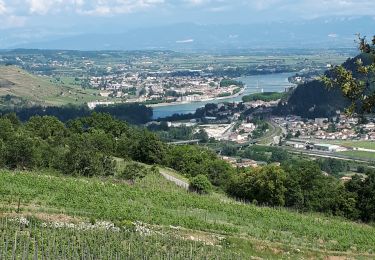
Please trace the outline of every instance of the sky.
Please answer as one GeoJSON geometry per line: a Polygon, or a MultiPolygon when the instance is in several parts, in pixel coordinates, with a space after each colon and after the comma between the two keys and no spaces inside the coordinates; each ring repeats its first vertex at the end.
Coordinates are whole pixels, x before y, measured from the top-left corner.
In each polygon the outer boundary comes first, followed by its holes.
{"type": "Polygon", "coordinates": [[[266,21],[280,21],[294,19],[310,19],[323,16],[344,15],[350,16],[365,15],[375,15],[375,0],[369,0],[241,0],[0,0],[0,25],[1,29],[39,26],[47,28],[52,27],[87,25],[96,22],[100,24],[115,24],[121,21],[130,26],[149,26],[157,24],[184,22],[191,22],[208,24],[213,23],[249,23],[266,21]]]}
{"type": "Polygon", "coordinates": [[[8,42],[14,39],[19,40],[38,37],[45,38],[51,35],[72,35],[84,33],[117,32],[137,28],[179,23],[216,24],[244,24],[295,21],[325,17],[343,16],[350,17],[366,15],[375,17],[375,0],[0,0],[0,48],[2,42],[8,42]]]}

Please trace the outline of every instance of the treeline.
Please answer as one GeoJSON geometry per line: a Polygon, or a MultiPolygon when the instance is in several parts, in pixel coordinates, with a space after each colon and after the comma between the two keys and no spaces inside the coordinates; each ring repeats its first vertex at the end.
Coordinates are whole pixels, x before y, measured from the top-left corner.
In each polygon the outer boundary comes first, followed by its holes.
{"type": "Polygon", "coordinates": [[[375,221],[375,172],[366,171],[367,179],[362,179],[356,176],[345,184],[333,177],[324,175],[317,162],[288,159],[281,150],[271,151],[269,161],[283,161],[281,167],[274,165],[253,169],[238,169],[218,158],[215,152],[198,146],[172,146],[163,142],[154,134],[145,129],[135,127],[103,113],[94,113],[86,117],[79,118],[63,123],[53,116],[35,116],[23,123],[12,113],[0,117],[0,166],[10,169],[32,170],[37,169],[53,169],[69,175],[82,176],[114,176],[131,180],[145,176],[149,172],[135,163],[130,163],[119,172],[116,162],[120,159],[145,163],[151,165],[162,165],[175,169],[192,180],[196,189],[208,189],[212,185],[234,197],[261,205],[290,207],[303,211],[316,211],[366,221],[375,221]]]}
{"type": "Polygon", "coordinates": [[[92,112],[107,113],[117,118],[128,122],[132,124],[143,124],[148,122],[152,119],[153,113],[153,109],[145,106],[146,105],[136,104],[113,104],[115,105],[103,106],[97,106],[95,109],[91,110],[86,106],[79,106],[69,105],[58,107],[42,107],[40,106],[26,107],[14,109],[11,110],[7,109],[0,110],[1,114],[15,113],[20,120],[24,122],[28,120],[34,116],[51,116],[55,117],[61,121],[66,122],[76,118],[89,116],[92,112]]]}
{"type": "Polygon", "coordinates": [[[222,79],[220,83],[220,87],[228,87],[234,85],[234,86],[243,87],[244,85],[244,83],[243,82],[231,79],[222,79]]]}
{"type": "Polygon", "coordinates": [[[123,121],[115,119],[108,114],[94,112],[90,116],[77,118],[64,123],[52,116],[34,116],[24,123],[14,114],[7,114],[0,117],[0,166],[12,169],[42,169],[47,168],[57,170],[70,175],[89,176],[111,176],[116,175],[116,157],[128,161],[134,161],[152,165],[157,164],[167,166],[179,170],[188,176],[193,177],[199,174],[212,177],[211,181],[215,184],[220,184],[214,180],[226,175],[217,165],[228,165],[217,157],[215,153],[202,148],[191,146],[171,146],[161,141],[157,135],[145,129],[132,126],[123,121]]]}
{"type": "Polygon", "coordinates": [[[274,101],[281,99],[287,96],[287,93],[271,92],[266,92],[262,93],[256,93],[248,95],[242,97],[242,101],[245,102],[258,101],[258,100],[267,102],[274,101]]]}
{"type": "Polygon", "coordinates": [[[312,211],[321,212],[333,215],[340,216],[355,220],[361,220],[367,222],[371,222],[375,221],[375,171],[367,171],[367,178],[364,179],[357,175],[353,177],[350,181],[344,183],[331,176],[324,175],[320,169],[318,164],[312,161],[297,160],[299,161],[290,161],[283,163],[281,167],[270,165],[261,168],[251,169],[246,169],[234,176],[227,188],[228,193],[236,197],[244,199],[255,204],[273,206],[283,206],[296,209],[302,211],[312,211]]]}

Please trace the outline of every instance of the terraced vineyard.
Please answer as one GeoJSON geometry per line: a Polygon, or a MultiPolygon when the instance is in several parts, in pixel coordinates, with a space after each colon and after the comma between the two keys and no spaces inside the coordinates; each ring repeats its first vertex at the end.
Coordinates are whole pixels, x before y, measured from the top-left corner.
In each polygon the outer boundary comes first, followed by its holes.
{"type": "Polygon", "coordinates": [[[246,258],[250,256],[257,256],[265,259],[296,258],[323,258],[327,256],[345,256],[350,258],[373,259],[375,255],[375,228],[369,225],[360,224],[333,217],[327,217],[317,214],[301,214],[283,209],[260,207],[241,203],[217,193],[205,196],[188,192],[167,181],[157,174],[150,175],[132,185],[125,182],[109,178],[84,178],[68,177],[50,173],[15,172],[1,171],[0,176],[0,212],[2,212],[0,243],[1,252],[7,252],[8,257],[26,254],[30,257],[37,255],[65,257],[73,259],[78,255],[91,259],[99,257],[117,259],[128,258],[139,259],[161,258],[184,259],[225,259],[246,258]]]}
{"type": "Polygon", "coordinates": [[[141,223],[129,224],[120,228],[108,222],[101,222],[93,224],[89,223],[84,223],[44,222],[40,220],[14,217],[0,219],[0,229],[2,234],[0,238],[0,259],[200,259],[204,258],[215,259],[221,258],[230,259],[242,259],[241,254],[225,250],[218,246],[211,245],[204,242],[191,240],[184,237],[173,234],[170,229],[152,229],[141,223]]]}
{"type": "Polygon", "coordinates": [[[85,102],[100,99],[100,97],[96,95],[98,91],[92,90],[84,90],[79,86],[75,86],[68,84],[62,84],[61,82],[58,84],[54,83],[51,78],[35,76],[19,68],[11,66],[0,66],[0,97],[10,97],[23,100],[31,104],[46,105],[63,105],[71,103],[72,104],[82,104],[85,102]]]}

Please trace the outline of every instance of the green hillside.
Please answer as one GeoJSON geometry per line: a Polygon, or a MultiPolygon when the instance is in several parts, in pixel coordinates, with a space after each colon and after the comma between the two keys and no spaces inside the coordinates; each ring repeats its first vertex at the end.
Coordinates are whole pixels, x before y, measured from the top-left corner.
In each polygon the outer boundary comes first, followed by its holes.
{"type": "MultiPolygon", "coordinates": [[[[305,83],[298,86],[291,94],[286,102],[282,102],[276,110],[275,113],[286,115],[293,114],[308,118],[323,117],[329,117],[335,115],[337,110],[343,111],[350,106],[350,100],[345,97],[339,88],[328,89],[323,81],[315,80],[314,81],[305,83]]],[[[365,65],[369,65],[372,61],[370,57],[364,53],[354,58],[347,60],[343,65],[346,69],[350,70],[356,78],[364,79],[364,76],[358,73],[358,65],[356,65],[356,60],[361,59],[365,65]]],[[[375,87],[373,84],[369,86],[369,92],[373,91],[375,87]]],[[[328,77],[332,77],[332,72],[327,70],[326,74],[328,77]]],[[[369,73],[369,78],[373,77],[375,76],[369,73]]]]}
{"type": "Polygon", "coordinates": [[[70,103],[73,104],[81,104],[85,102],[98,99],[98,96],[94,95],[96,92],[92,90],[84,90],[77,86],[66,84],[57,84],[52,82],[50,78],[35,76],[19,68],[12,66],[0,66],[0,105],[44,105],[48,106],[55,105],[62,105],[70,103]]]}
{"type": "Polygon", "coordinates": [[[1,229],[6,231],[2,236],[3,241],[9,241],[8,254],[12,255],[12,241],[26,232],[32,232],[35,237],[44,239],[28,240],[24,237],[18,240],[21,245],[16,254],[22,254],[25,250],[22,243],[28,244],[32,255],[37,243],[41,251],[44,244],[44,254],[53,247],[47,241],[53,237],[55,246],[65,248],[67,255],[73,255],[86,247],[86,254],[114,255],[120,252],[124,257],[161,256],[181,259],[186,258],[200,259],[204,258],[244,259],[244,256],[257,256],[267,259],[294,258],[323,258],[327,256],[345,256],[350,258],[373,259],[375,255],[375,229],[370,226],[315,214],[301,214],[283,209],[263,207],[240,203],[217,193],[204,196],[188,192],[167,181],[156,173],[148,176],[132,185],[126,182],[110,178],[97,178],[69,177],[57,174],[34,172],[18,172],[0,171],[0,183],[1,229]],[[26,226],[11,223],[18,222],[22,216],[33,223],[26,226]],[[108,221],[106,230],[91,227],[97,223],[102,223],[108,221]],[[108,241],[108,245],[97,246],[104,237],[108,241]],[[5,226],[5,217],[10,224],[5,226]],[[72,242],[68,247],[67,238],[72,242]],[[90,228],[81,228],[87,224],[90,228]]]}

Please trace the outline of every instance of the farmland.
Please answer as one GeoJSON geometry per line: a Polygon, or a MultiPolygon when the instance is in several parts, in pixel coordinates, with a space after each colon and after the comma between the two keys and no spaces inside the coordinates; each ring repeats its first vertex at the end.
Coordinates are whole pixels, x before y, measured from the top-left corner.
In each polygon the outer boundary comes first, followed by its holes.
{"type": "Polygon", "coordinates": [[[341,154],[351,156],[355,158],[371,159],[375,159],[375,154],[374,152],[358,151],[344,151],[346,152],[342,152],[338,153],[341,154]]]}
{"type": "MultiPolygon", "coordinates": [[[[198,248],[202,248],[206,257],[218,256],[225,258],[238,254],[255,255],[266,258],[311,257],[315,258],[329,255],[360,256],[364,259],[374,257],[375,230],[370,226],[347,221],[333,217],[327,217],[317,214],[301,214],[284,209],[261,207],[241,203],[217,193],[203,196],[180,189],[157,174],[152,174],[132,185],[112,178],[86,178],[69,177],[50,172],[17,172],[1,171],[0,176],[0,203],[3,216],[8,218],[24,216],[40,224],[40,219],[69,223],[99,223],[105,221],[112,223],[117,227],[133,226],[133,223],[141,222],[154,232],[152,236],[141,237],[139,233],[129,233],[129,231],[104,235],[102,230],[83,231],[71,230],[64,228],[54,230],[54,228],[38,229],[35,236],[43,232],[43,239],[47,241],[51,237],[56,237],[56,241],[61,241],[65,233],[70,237],[76,237],[88,254],[94,255],[98,253],[91,245],[100,240],[104,236],[111,241],[106,249],[101,246],[103,254],[116,254],[117,250],[123,246],[132,248],[131,252],[140,256],[135,241],[141,241],[141,245],[153,246],[158,245],[155,249],[159,255],[165,255],[164,247],[170,248],[171,255],[180,252],[179,258],[192,252],[194,258],[202,258],[198,248]],[[192,243],[195,237],[201,237],[200,241],[192,243]],[[212,250],[211,245],[218,246],[219,250],[212,250]],[[133,240],[129,241],[129,235],[133,240]]],[[[4,241],[8,239],[9,254],[11,254],[10,241],[18,233],[19,225],[7,225],[4,241]]],[[[73,241],[69,250],[67,245],[59,251],[69,255],[82,248],[75,249],[73,241]]],[[[146,250],[143,256],[147,256],[150,252],[146,250]]],[[[28,243],[26,237],[21,243],[28,243]]],[[[31,253],[36,248],[31,246],[31,253]]],[[[53,246],[46,244],[47,249],[53,246]]]]}

